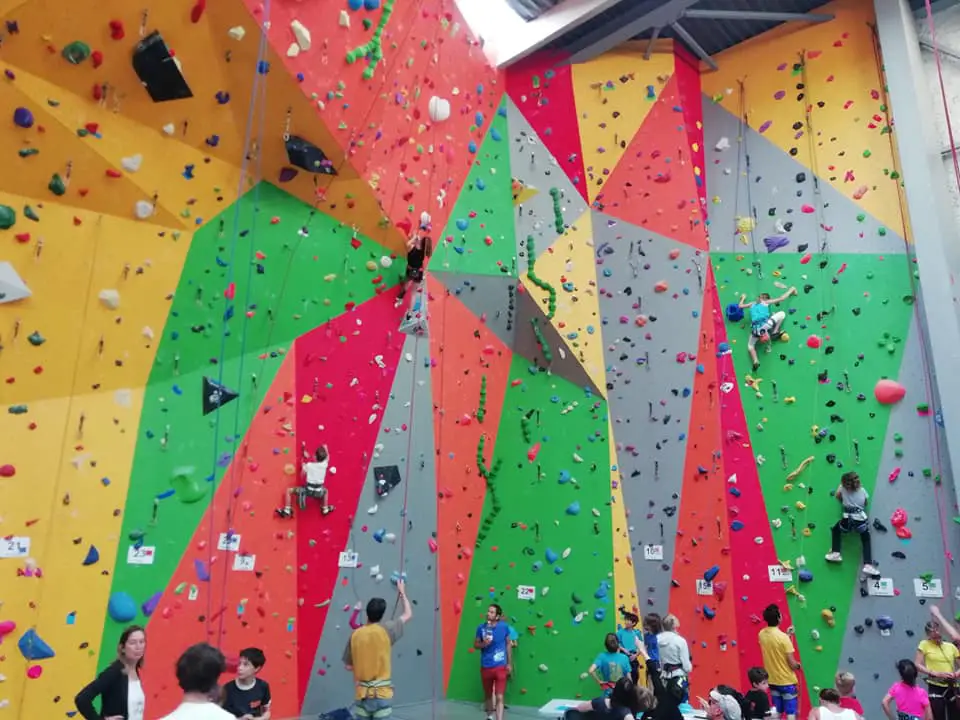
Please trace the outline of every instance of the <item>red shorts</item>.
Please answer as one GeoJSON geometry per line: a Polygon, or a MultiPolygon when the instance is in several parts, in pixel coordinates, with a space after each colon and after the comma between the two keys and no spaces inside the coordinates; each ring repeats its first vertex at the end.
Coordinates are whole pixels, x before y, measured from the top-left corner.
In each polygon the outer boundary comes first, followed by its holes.
{"type": "Polygon", "coordinates": [[[485,697],[493,696],[495,687],[497,695],[504,695],[507,681],[507,670],[506,666],[500,666],[489,668],[481,668],[481,678],[485,697]]]}

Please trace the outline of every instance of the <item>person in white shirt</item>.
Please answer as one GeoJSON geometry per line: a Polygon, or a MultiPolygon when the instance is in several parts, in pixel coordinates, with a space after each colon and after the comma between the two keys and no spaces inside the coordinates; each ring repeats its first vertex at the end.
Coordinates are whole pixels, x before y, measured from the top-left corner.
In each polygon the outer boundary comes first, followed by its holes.
{"type": "Polygon", "coordinates": [[[218,680],[226,667],[225,659],[220,650],[205,643],[200,643],[187,648],[177,661],[176,672],[178,683],[183,692],[182,701],[178,708],[160,720],[236,720],[232,714],[219,706],[216,701],[218,680]]]}
{"type": "Polygon", "coordinates": [[[674,614],[669,614],[662,619],[663,632],[657,634],[657,639],[663,683],[667,691],[676,694],[681,702],[686,702],[689,696],[688,691],[689,685],[688,676],[692,669],[692,662],[687,640],[678,633],[680,624],[678,619],[674,614]]]}
{"type": "Polygon", "coordinates": [[[284,507],[276,509],[276,513],[282,518],[293,518],[293,497],[297,496],[297,504],[300,510],[305,510],[307,498],[317,498],[321,503],[321,511],[324,516],[336,509],[331,505],[327,503],[328,492],[325,482],[329,465],[329,451],[325,444],[316,449],[312,460],[308,454],[304,442],[302,468],[303,484],[287,489],[284,507]]]}

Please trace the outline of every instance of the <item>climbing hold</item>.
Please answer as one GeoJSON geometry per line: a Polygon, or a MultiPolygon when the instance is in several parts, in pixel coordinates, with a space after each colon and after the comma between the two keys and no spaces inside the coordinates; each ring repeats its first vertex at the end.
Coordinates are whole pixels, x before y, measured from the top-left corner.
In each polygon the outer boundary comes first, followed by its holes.
{"type": "Polygon", "coordinates": [[[55,173],[48,184],[48,188],[54,195],[61,196],[66,193],[66,185],[63,179],[60,175],[55,173]]]}
{"type": "Polygon", "coordinates": [[[206,0],[197,0],[191,9],[190,18],[192,23],[198,23],[202,17],[206,9],[206,0]]]}
{"type": "Polygon", "coordinates": [[[95,546],[91,545],[90,546],[84,559],[82,564],[85,566],[89,566],[95,564],[99,561],[100,557],[99,552],[95,546]]]}
{"type": "Polygon", "coordinates": [[[123,158],[121,160],[121,165],[123,169],[130,173],[134,173],[138,171],[142,165],[143,157],[140,153],[132,156],[123,158]]]}
{"type": "Polygon", "coordinates": [[[714,565],[703,573],[703,579],[708,583],[712,582],[717,575],[721,571],[718,565],[714,565]]]}
{"type": "Polygon", "coordinates": [[[431,121],[439,123],[449,120],[451,108],[449,100],[434,95],[429,101],[428,110],[431,121]]]}
{"type": "Polygon", "coordinates": [[[816,335],[811,335],[807,338],[806,343],[807,347],[813,349],[818,349],[822,346],[822,341],[820,337],[816,335]]]}
{"type": "Polygon", "coordinates": [[[12,207],[5,205],[0,205],[0,229],[5,230],[9,229],[15,225],[16,221],[16,212],[12,207]]]}
{"type": "Polygon", "coordinates": [[[14,110],[13,119],[14,124],[23,129],[30,129],[34,124],[34,114],[28,109],[23,107],[19,107],[14,110]]]}
{"type": "Polygon", "coordinates": [[[16,628],[16,623],[13,621],[0,621],[0,643],[1,645],[5,637],[13,632],[16,628]]]}
{"type": "Polygon", "coordinates": [[[10,464],[0,465],[0,477],[9,478],[15,476],[16,470],[14,466],[10,464]]]}
{"type": "Polygon", "coordinates": [[[163,591],[158,591],[142,604],[141,607],[142,612],[146,617],[150,617],[155,611],[163,595],[163,591]]]}
{"type": "Polygon", "coordinates": [[[105,307],[110,310],[118,310],[120,303],[120,295],[118,291],[113,289],[105,289],[99,292],[98,298],[103,305],[105,307]]]}
{"type": "Polygon", "coordinates": [[[137,609],[136,602],[127,592],[119,591],[111,595],[108,602],[107,611],[110,618],[118,623],[130,623],[137,615],[137,609]]]}
{"type": "Polygon", "coordinates": [[[876,384],[874,390],[874,395],[878,402],[887,405],[894,404],[902,400],[906,393],[906,388],[898,382],[887,379],[881,379],[876,384]]]}
{"type": "Polygon", "coordinates": [[[186,504],[191,504],[196,502],[206,496],[206,489],[195,476],[193,467],[182,467],[174,470],[174,475],[170,482],[179,500],[186,504]]]}
{"type": "Polygon", "coordinates": [[[294,19],[290,23],[291,30],[296,40],[296,43],[300,51],[306,52],[311,48],[312,40],[310,31],[298,20],[294,19]]]}
{"type": "Polygon", "coordinates": [[[76,65],[81,63],[90,57],[91,53],[91,48],[85,43],[81,41],[74,41],[65,46],[62,51],[62,57],[72,64],[76,65]]]}
{"type": "Polygon", "coordinates": [[[48,659],[55,657],[55,651],[31,628],[25,632],[18,642],[18,647],[21,653],[26,660],[34,661],[48,659]]]}
{"type": "Polygon", "coordinates": [[[122,40],[125,36],[125,29],[122,21],[114,19],[109,21],[109,27],[111,38],[114,40],[122,40]]]}
{"type": "Polygon", "coordinates": [[[144,220],[152,216],[155,209],[153,204],[148,201],[141,200],[136,202],[134,208],[134,214],[137,219],[144,220]]]}
{"type": "Polygon", "coordinates": [[[664,293],[668,291],[669,287],[668,283],[662,280],[657,282],[654,286],[654,291],[657,293],[664,293]]]}

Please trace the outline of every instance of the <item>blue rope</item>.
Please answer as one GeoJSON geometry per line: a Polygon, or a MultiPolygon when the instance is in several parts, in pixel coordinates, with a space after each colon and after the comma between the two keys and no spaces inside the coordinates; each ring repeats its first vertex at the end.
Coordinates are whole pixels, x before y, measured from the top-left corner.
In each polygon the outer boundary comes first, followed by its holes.
{"type": "MultiPolygon", "coordinates": [[[[241,210],[240,202],[244,193],[244,183],[247,176],[249,157],[249,148],[253,133],[253,125],[256,109],[256,101],[261,83],[265,83],[265,74],[260,71],[267,53],[268,41],[265,24],[269,22],[270,12],[270,0],[265,0],[264,15],[260,25],[261,32],[257,60],[255,67],[243,146],[244,157],[241,164],[240,175],[233,215],[233,230],[226,282],[227,287],[234,280],[236,252],[240,234],[239,230],[241,210]]],[[[216,475],[220,448],[220,425],[221,413],[218,407],[214,424],[214,446],[211,479],[213,486],[211,495],[208,546],[208,569],[216,546],[213,521],[217,487],[216,475]]],[[[222,386],[224,380],[227,333],[229,318],[224,311],[219,357],[217,382],[222,386]]],[[[209,636],[213,593],[207,593],[206,631],[209,636]]],[[[244,334],[249,326],[245,325],[244,334]]]]}

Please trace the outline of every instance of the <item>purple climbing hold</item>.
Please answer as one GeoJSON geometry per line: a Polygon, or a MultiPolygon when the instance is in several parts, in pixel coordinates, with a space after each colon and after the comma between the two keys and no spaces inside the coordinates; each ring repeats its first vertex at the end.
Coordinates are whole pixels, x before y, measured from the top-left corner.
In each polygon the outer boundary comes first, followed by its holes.
{"type": "Polygon", "coordinates": [[[28,109],[23,107],[19,107],[14,111],[13,118],[14,124],[23,129],[30,129],[34,124],[34,114],[28,109]]]}
{"type": "Polygon", "coordinates": [[[198,581],[203,582],[210,582],[210,574],[206,563],[198,559],[194,559],[194,565],[195,571],[198,581]]]}
{"type": "Polygon", "coordinates": [[[282,183],[286,183],[291,181],[297,176],[299,172],[297,169],[289,167],[284,167],[280,170],[278,178],[278,182],[282,183]]]}
{"type": "Polygon", "coordinates": [[[764,238],[763,242],[769,254],[776,250],[787,246],[790,242],[788,237],[784,235],[775,235],[764,238]]]}
{"type": "Polygon", "coordinates": [[[141,605],[141,610],[145,616],[150,617],[156,610],[163,595],[163,591],[158,591],[148,599],[141,605]]]}

